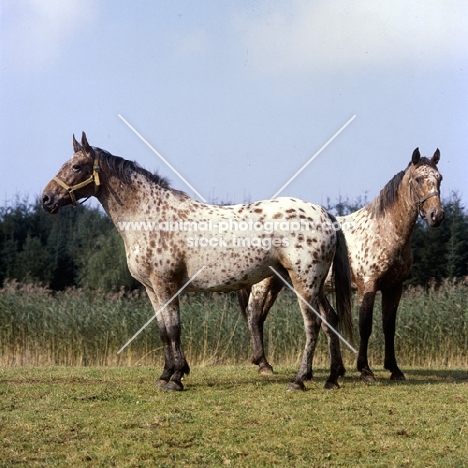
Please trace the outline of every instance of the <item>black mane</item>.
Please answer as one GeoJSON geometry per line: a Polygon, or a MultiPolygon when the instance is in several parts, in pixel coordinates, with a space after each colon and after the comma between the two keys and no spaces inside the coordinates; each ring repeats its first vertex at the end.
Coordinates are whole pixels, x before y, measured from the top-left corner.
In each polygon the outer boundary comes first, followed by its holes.
{"type": "Polygon", "coordinates": [[[129,183],[131,180],[131,176],[136,173],[142,175],[150,181],[162,188],[170,190],[176,194],[188,196],[183,192],[171,188],[169,181],[165,178],[156,173],[152,173],[139,165],[137,162],[128,160],[118,156],[115,156],[108,152],[99,148],[93,147],[93,149],[97,154],[99,161],[102,161],[109,169],[109,170],[125,183],[129,183]]]}

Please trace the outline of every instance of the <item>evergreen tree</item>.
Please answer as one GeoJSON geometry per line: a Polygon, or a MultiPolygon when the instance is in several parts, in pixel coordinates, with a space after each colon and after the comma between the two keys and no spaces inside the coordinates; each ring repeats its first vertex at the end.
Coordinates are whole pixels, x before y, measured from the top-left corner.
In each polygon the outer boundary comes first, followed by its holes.
{"type": "Polygon", "coordinates": [[[336,216],[345,216],[358,210],[367,204],[367,195],[366,193],[363,199],[360,195],[354,201],[350,201],[349,198],[343,199],[341,195],[338,198],[337,202],[333,205],[328,197],[327,200],[327,204],[325,208],[326,210],[336,216]]]}
{"type": "Polygon", "coordinates": [[[446,277],[462,277],[468,275],[468,215],[461,203],[460,197],[456,193],[452,193],[450,199],[443,203],[446,218],[438,228],[430,228],[425,221],[419,219],[417,223],[412,237],[413,265],[408,284],[418,285],[426,285],[434,279],[438,285],[446,277]]]}
{"type": "Polygon", "coordinates": [[[28,235],[22,249],[16,256],[16,265],[14,277],[21,281],[49,284],[52,276],[52,259],[50,254],[47,249],[43,246],[39,238],[28,235]]]}
{"type": "MultiPolygon", "coordinates": [[[[101,289],[106,291],[123,287],[130,289],[142,286],[130,276],[126,263],[126,257],[122,239],[110,220],[100,209],[85,206],[67,207],[54,216],[44,212],[38,200],[33,203],[18,198],[9,206],[0,208],[0,285],[7,279],[16,279],[20,281],[38,281],[57,291],[72,286],[101,289]]],[[[447,216],[439,228],[429,228],[426,222],[420,219],[416,224],[412,239],[414,262],[408,283],[425,285],[434,278],[439,283],[443,278],[468,276],[468,214],[457,193],[453,193],[443,205],[447,216]]],[[[340,198],[333,206],[327,199],[327,210],[338,215],[345,215],[360,209],[367,201],[359,198],[354,201],[340,198]]]]}
{"type": "Polygon", "coordinates": [[[468,217],[458,193],[453,193],[450,199],[444,206],[446,217],[447,228],[450,235],[447,243],[446,262],[446,273],[449,278],[468,276],[468,217]]]}
{"type": "Polygon", "coordinates": [[[87,256],[83,258],[78,275],[78,282],[80,286],[93,289],[101,289],[107,291],[123,287],[128,290],[135,289],[141,286],[139,282],[132,278],[128,269],[125,250],[123,240],[114,228],[108,232],[99,236],[94,240],[92,248],[88,252],[87,256]]]}

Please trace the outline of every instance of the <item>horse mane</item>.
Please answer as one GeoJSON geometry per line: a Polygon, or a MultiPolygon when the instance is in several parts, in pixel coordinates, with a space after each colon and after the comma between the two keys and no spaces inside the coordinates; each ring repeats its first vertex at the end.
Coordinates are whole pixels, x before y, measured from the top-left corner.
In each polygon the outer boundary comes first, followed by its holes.
{"type": "Polygon", "coordinates": [[[398,198],[398,191],[405,172],[404,170],[396,174],[383,188],[375,199],[366,206],[372,217],[379,218],[383,216],[387,210],[394,205],[398,198]]]}
{"type": "Polygon", "coordinates": [[[164,189],[167,189],[176,195],[180,196],[189,197],[186,193],[175,189],[171,187],[169,181],[165,178],[156,173],[152,173],[139,165],[137,162],[128,160],[118,156],[115,156],[108,152],[99,148],[93,147],[93,149],[97,154],[99,161],[105,164],[111,172],[117,176],[123,183],[131,183],[131,176],[136,173],[142,175],[149,181],[164,189]]]}
{"type": "MultiPolygon", "coordinates": [[[[385,212],[393,206],[398,199],[398,195],[401,182],[406,171],[410,167],[412,163],[410,162],[405,170],[399,172],[385,185],[378,195],[373,201],[366,205],[366,209],[371,213],[371,217],[379,218],[385,215],[385,212]]],[[[428,165],[437,170],[437,166],[429,159],[425,157],[421,157],[417,164],[415,166],[415,169],[423,165],[428,165]]]]}

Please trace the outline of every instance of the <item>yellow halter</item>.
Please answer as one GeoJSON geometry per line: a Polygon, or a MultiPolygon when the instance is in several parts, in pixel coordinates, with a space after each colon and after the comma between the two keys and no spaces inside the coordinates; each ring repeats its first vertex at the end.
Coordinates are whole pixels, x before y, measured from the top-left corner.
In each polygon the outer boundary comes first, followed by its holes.
{"type": "Polygon", "coordinates": [[[96,156],[93,163],[93,172],[91,176],[84,181],[77,184],[71,187],[61,180],[56,176],[52,178],[62,187],[69,192],[72,202],[73,206],[77,206],[77,203],[74,191],[84,187],[94,182],[95,186],[95,193],[96,193],[100,185],[99,170],[100,172],[99,161],[96,156]]]}

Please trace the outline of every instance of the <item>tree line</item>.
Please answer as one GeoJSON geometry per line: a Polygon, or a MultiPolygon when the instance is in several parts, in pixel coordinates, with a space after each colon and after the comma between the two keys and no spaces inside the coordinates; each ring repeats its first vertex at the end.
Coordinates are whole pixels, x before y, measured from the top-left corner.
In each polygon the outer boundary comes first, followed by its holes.
{"type": "MultiPolygon", "coordinates": [[[[73,287],[100,289],[107,291],[123,288],[131,290],[142,286],[130,276],[126,263],[126,257],[122,239],[110,220],[100,209],[81,205],[64,209],[54,216],[44,212],[39,201],[17,200],[0,208],[0,286],[7,280],[40,283],[55,291],[73,287]]],[[[446,218],[439,228],[429,228],[424,220],[418,219],[412,238],[414,262],[407,284],[427,286],[431,282],[439,283],[446,278],[458,278],[468,276],[468,213],[456,192],[443,202],[446,218]]],[[[360,198],[353,200],[339,198],[335,204],[328,201],[326,209],[337,215],[345,215],[362,207],[367,201],[360,198]]]]}

